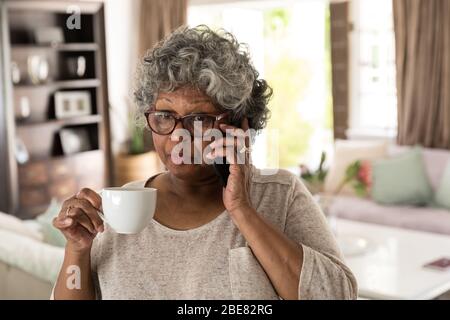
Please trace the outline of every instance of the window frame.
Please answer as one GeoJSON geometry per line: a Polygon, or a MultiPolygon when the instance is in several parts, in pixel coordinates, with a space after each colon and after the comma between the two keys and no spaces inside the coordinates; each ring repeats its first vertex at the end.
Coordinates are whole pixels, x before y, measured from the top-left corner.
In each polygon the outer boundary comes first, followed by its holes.
{"type": "MultiPolygon", "coordinates": [[[[349,56],[349,73],[350,77],[349,82],[350,89],[349,102],[349,128],[347,131],[347,137],[351,139],[365,139],[378,138],[395,139],[397,132],[397,125],[392,126],[376,126],[364,127],[362,117],[360,104],[362,91],[361,78],[361,68],[363,64],[360,58],[361,44],[361,34],[369,33],[370,31],[361,27],[361,18],[360,13],[361,5],[361,1],[350,1],[349,17],[351,26],[351,30],[349,34],[350,45],[349,56]]],[[[394,86],[393,91],[396,99],[395,72],[395,44],[393,50],[394,86]]],[[[395,31],[392,26],[392,33],[395,31]]],[[[396,102],[394,107],[397,107],[396,102]]]]}

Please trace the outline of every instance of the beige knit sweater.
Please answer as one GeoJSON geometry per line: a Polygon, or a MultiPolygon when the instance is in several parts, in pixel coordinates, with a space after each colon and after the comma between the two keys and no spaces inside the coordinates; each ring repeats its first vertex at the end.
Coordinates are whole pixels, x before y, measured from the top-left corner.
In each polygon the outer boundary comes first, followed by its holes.
{"type": "MultiPolygon", "coordinates": [[[[265,272],[246,243],[245,239],[231,219],[229,213],[225,211],[212,221],[200,227],[185,231],[173,230],[153,220],[144,231],[136,235],[123,235],[115,233],[107,226],[104,232],[95,239],[92,250],[92,270],[97,296],[103,299],[275,299],[279,298],[265,272]]],[[[298,292],[300,299],[354,299],[357,295],[357,286],[354,276],[344,263],[339,249],[324,216],[310,194],[298,178],[287,171],[281,170],[275,175],[264,175],[259,169],[254,169],[251,187],[251,201],[258,213],[293,240],[303,246],[304,256],[298,292]]],[[[127,185],[143,187],[147,181],[137,181],[127,185]]]]}

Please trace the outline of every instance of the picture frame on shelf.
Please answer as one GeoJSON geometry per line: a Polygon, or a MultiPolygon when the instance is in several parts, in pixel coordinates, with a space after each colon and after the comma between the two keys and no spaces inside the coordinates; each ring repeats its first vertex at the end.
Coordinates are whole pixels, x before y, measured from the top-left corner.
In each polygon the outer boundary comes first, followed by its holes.
{"type": "Polygon", "coordinates": [[[61,143],[62,149],[64,155],[69,155],[73,154],[87,151],[92,150],[92,146],[87,128],[78,127],[80,128],[64,128],[59,131],[59,135],[61,143]]]}
{"type": "Polygon", "coordinates": [[[64,119],[73,117],[86,116],[91,114],[92,112],[91,97],[89,91],[60,91],[55,93],[54,98],[55,111],[55,115],[56,119],[64,119]]]}

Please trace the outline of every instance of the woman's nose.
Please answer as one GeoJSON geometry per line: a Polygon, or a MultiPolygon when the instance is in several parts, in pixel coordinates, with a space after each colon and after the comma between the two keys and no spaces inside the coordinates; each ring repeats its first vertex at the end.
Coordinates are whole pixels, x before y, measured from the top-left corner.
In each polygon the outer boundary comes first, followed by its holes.
{"type": "Polygon", "coordinates": [[[171,135],[171,141],[176,143],[181,142],[190,142],[192,139],[192,134],[189,130],[189,129],[184,127],[181,121],[177,123],[171,135]],[[183,130],[178,130],[178,129],[182,129],[183,130]]]}
{"type": "Polygon", "coordinates": [[[174,129],[174,130],[181,129],[187,129],[185,128],[184,127],[182,121],[178,121],[176,124],[175,128],[174,129]]]}

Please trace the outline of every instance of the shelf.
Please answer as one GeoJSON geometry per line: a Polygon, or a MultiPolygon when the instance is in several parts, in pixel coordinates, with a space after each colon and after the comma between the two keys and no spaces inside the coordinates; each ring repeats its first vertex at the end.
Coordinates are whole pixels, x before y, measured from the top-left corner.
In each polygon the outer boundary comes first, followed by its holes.
{"type": "Polygon", "coordinates": [[[101,81],[97,79],[78,79],[76,80],[68,80],[56,81],[39,84],[18,84],[14,85],[14,88],[23,89],[30,89],[44,87],[48,87],[60,89],[84,88],[93,88],[101,86],[101,81]]]}
{"type": "Polygon", "coordinates": [[[65,51],[63,52],[72,51],[95,51],[99,49],[98,44],[94,43],[61,43],[63,44],[50,45],[52,44],[47,45],[31,44],[12,44],[12,50],[48,50],[65,51]]]}
{"type": "Polygon", "coordinates": [[[40,156],[30,157],[29,161],[24,164],[25,165],[41,162],[47,162],[53,160],[59,160],[87,156],[91,154],[99,153],[103,153],[101,149],[91,149],[93,150],[89,150],[76,153],[72,154],[62,154],[47,156],[46,157],[40,156]]]}
{"type": "Polygon", "coordinates": [[[69,118],[65,119],[52,119],[47,121],[39,122],[17,122],[17,127],[22,128],[33,127],[46,125],[59,126],[80,125],[100,123],[102,120],[102,115],[90,115],[78,117],[69,118]]]}

